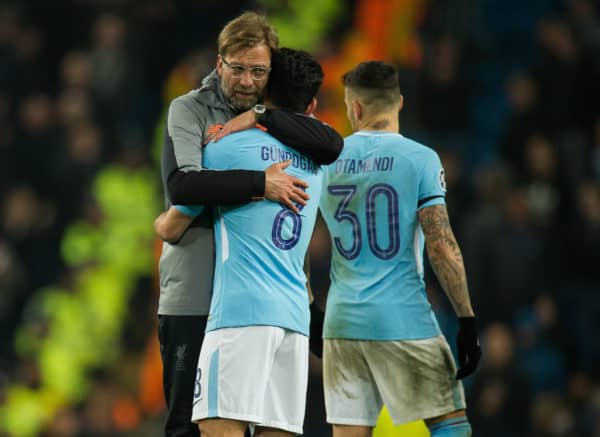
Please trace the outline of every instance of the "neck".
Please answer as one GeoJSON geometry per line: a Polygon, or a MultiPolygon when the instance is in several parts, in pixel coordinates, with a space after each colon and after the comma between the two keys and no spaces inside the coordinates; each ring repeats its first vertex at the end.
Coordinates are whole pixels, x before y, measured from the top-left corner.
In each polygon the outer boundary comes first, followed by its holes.
{"type": "Polygon", "coordinates": [[[380,131],[398,133],[399,131],[399,123],[397,114],[392,115],[382,115],[373,117],[359,121],[358,126],[358,130],[380,131]]]}

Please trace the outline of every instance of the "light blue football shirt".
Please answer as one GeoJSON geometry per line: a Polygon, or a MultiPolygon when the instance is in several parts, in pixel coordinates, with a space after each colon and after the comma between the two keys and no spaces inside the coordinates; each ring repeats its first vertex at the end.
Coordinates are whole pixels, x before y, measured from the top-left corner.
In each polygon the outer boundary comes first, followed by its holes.
{"type": "Polygon", "coordinates": [[[328,295],[323,338],[335,338],[369,340],[402,340],[430,338],[441,334],[437,321],[426,296],[423,275],[424,236],[418,222],[417,211],[425,207],[445,203],[445,185],[443,168],[436,152],[399,134],[384,132],[359,131],[345,139],[343,151],[337,161],[324,168],[323,184],[320,207],[332,238],[331,284],[328,295]]]}
{"type": "Polygon", "coordinates": [[[292,163],[285,171],[289,174],[305,180],[309,185],[307,192],[311,198],[298,215],[278,203],[266,200],[241,205],[215,208],[215,232],[216,254],[213,294],[207,328],[207,332],[221,328],[259,325],[279,326],[308,336],[309,330],[309,304],[304,269],[304,259],[315,224],[321,187],[322,170],[309,158],[286,146],[260,129],[252,129],[227,136],[217,143],[210,143],[205,149],[203,156],[203,167],[218,170],[235,169],[264,170],[273,163],[291,159],[292,163]]]}

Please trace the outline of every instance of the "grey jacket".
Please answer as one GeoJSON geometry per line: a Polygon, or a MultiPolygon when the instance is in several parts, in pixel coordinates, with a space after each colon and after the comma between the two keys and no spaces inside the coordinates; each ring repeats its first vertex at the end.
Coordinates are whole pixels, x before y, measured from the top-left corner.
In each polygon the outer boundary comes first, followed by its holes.
{"type": "MultiPolygon", "coordinates": [[[[180,241],[174,245],[165,242],[159,262],[160,292],[158,314],[165,315],[207,315],[209,311],[213,280],[214,266],[214,243],[211,214],[209,209],[194,226],[188,229],[180,241]]],[[[169,108],[161,161],[161,173],[165,196],[166,209],[170,206],[170,202],[167,187],[167,178],[176,168],[183,171],[201,170],[202,152],[202,144],[208,133],[208,128],[213,125],[223,124],[236,115],[233,109],[226,103],[220,88],[217,74],[214,70],[210,75],[205,78],[201,88],[193,90],[173,100],[169,108]]]]}

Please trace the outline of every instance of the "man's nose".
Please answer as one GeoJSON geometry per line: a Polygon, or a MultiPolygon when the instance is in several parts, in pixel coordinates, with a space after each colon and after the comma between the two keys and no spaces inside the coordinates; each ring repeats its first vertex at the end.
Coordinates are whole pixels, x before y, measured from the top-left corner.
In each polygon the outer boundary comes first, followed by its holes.
{"type": "Polygon", "coordinates": [[[245,87],[250,87],[254,85],[254,82],[252,78],[251,73],[249,70],[245,70],[240,77],[240,84],[245,87]]]}

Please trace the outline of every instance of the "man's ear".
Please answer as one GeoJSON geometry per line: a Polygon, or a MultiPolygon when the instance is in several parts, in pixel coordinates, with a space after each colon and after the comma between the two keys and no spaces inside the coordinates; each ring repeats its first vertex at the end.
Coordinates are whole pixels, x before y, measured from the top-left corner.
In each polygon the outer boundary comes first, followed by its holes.
{"type": "Polygon", "coordinates": [[[221,72],[223,67],[223,63],[222,60],[221,55],[218,55],[217,58],[216,65],[216,69],[219,76],[221,76],[221,72]]]}
{"type": "Polygon", "coordinates": [[[402,95],[400,95],[399,101],[399,105],[398,112],[402,111],[403,107],[404,100],[402,95]]]}
{"type": "Polygon", "coordinates": [[[307,107],[305,111],[305,115],[312,115],[315,111],[317,106],[317,102],[316,98],[313,97],[313,98],[307,107]]]}

